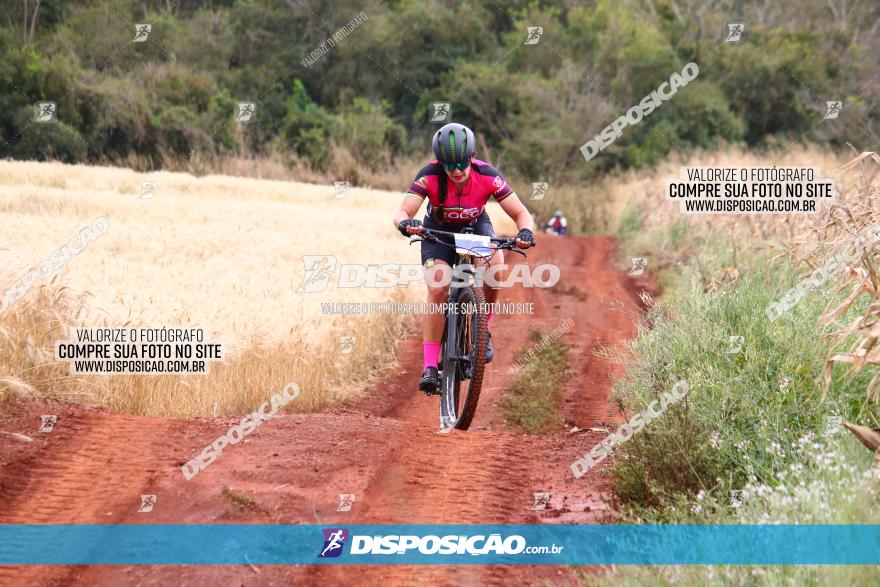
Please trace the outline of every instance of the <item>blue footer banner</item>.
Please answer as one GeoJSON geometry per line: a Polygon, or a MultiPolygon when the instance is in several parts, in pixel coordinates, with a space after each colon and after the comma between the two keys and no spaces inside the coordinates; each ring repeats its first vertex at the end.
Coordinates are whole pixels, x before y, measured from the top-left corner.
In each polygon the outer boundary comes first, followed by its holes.
{"type": "Polygon", "coordinates": [[[368,525],[158,524],[101,525],[30,524],[26,525],[0,525],[0,564],[462,564],[573,564],[577,565],[638,564],[790,564],[880,564],[880,525],[368,525]]]}

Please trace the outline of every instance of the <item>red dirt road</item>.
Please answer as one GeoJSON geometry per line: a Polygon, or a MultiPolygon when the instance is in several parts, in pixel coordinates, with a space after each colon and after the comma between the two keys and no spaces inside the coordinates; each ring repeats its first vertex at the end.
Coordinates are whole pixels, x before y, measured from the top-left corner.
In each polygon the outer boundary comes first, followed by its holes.
{"type": "MultiPolygon", "coordinates": [[[[119,415],[99,410],[47,402],[19,403],[0,419],[0,523],[316,523],[332,525],[359,523],[596,523],[608,515],[608,483],[599,467],[576,481],[568,465],[606,435],[590,428],[620,421],[608,403],[611,377],[621,375],[618,367],[593,352],[633,337],[641,307],[637,293],[651,282],[638,282],[615,269],[616,243],[613,238],[539,238],[539,246],[530,254],[529,265],[553,262],[561,267],[561,284],[550,290],[518,288],[503,292],[501,301],[533,302],[534,316],[496,316],[491,324],[497,357],[488,367],[477,414],[470,431],[438,434],[438,401],[416,391],[421,365],[421,342],[415,336],[401,343],[397,361],[363,402],[325,414],[283,415],[265,423],[189,482],[178,467],[227,430],[237,419],[177,420],[119,415]],[[571,346],[572,377],[567,385],[563,413],[568,429],[550,435],[528,436],[506,427],[496,405],[514,377],[507,369],[529,344],[529,329],[548,332],[570,318],[576,324],[562,339],[571,346]],[[222,493],[224,486],[249,495],[257,506],[240,511],[222,493]],[[39,433],[40,414],[57,414],[59,420],[51,433],[39,433]],[[551,492],[551,500],[544,511],[533,511],[534,492],[551,492]],[[356,495],[351,511],[336,512],[342,493],[356,495]],[[145,493],[158,496],[152,512],[137,512],[145,493]],[[31,443],[8,433],[25,434],[31,443]],[[574,425],[584,431],[569,433],[574,425]]],[[[352,566],[239,566],[0,567],[0,585],[215,585],[408,584],[425,581],[440,585],[507,585],[540,582],[575,583],[578,579],[570,567],[432,566],[406,567],[352,566]]]]}

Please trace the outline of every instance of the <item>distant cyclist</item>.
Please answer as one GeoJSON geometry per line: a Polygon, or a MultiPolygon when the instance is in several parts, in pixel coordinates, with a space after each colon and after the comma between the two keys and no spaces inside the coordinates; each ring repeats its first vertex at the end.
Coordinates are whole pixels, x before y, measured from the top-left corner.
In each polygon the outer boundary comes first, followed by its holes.
{"type": "MultiPolygon", "coordinates": [[[[405,236],[422,234],[423,227],[450,232],[461,232],[467,226],[472,227],[475,234],[496,236],[484,206],[493,197],[517,225],[516,247],[527,248],[534,245],[533,222],[531,215],[498,171],[487,163],[475,158],[475,135],[469,128],[457,123],[450,123],[439,129],[433,138],[433,151],[436,158],[419,171],[394,217],[394,225],[405,236]],[[413,218],[426,199],[428,203],[424,222],[413,218]]],[[[452,267],[456,257],[454,247],[423,241],[421,245],[421,258],[428,287],[427,299],[429,304],[441,304],[447,301],[449,284],[443,284],[444,266],[452,267]]],[[[437,393],[440,387],[438,360],[444,326],[444,315],[440,313],[425,313],[423,321],[423,342],[424,370],[418,387],[427,394],[437,393]]],[[[497,301],[498,291],[484,282],[483,287],[487,304],[497,301]]],[[[497,250],[489,261],[490,265],[504,263],[503,253],[497,250]]],[[[486,361],[492,361],[494,352],[490,333],[486,361]]],[[[454,244],[451,237],[440,237],[445,243],[454,244]]],[[[491,309],[487,317],[492,320],[491,309]]]]}
{"type": "Polygon", "coordinates": [[[561,210],[557,210],[552,218],[547,223],[545,229],[545,233],[550,233],[562,236],[567,235],[567,221],[561,210]]]}

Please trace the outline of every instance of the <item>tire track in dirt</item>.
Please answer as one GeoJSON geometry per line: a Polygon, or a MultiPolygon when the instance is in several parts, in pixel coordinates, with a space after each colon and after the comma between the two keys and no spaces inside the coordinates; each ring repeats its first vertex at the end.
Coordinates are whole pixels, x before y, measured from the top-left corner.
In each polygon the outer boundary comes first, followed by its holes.
{"type": "MultiPolygon", "coordinates": [[[[152,476],[161,469],[173,465],[174,445],[172,439],[179,437],[186,422],[163,419],[137,417],[61,407],[70,415],[62,415],[51,432],[44,434],[42,451],[3,467],[1,524],[94,523],[114,523],[137,511],[141,503],[139,489],[149,487],[152,476]],[[151,434],[143,434],[144,429],[150,430],[151,434]]],[[[34,568],[0,566],[0,585],[30,577],[34,568]]],[[[36,413],[27,418],[32,423],[41,421],[36,413]]]]}
{"type": "MultiPolygon", "coordinates": [[[[402,341],[396,361],[364,402],[326,414],[280,416],[262,426],[189,483],[180,475],[179,466],[229,427],[235,420],[172,420],[118,415],[71,406],[56,407],[70,414],[60,419],[58,429],[22,454],[0,434],[0,522],[159,523],[315,523],[341,525],[356,523],[596,523],[606,515],[608,482],[598,467],[579,480],[573,478],[568,465],[605,436],[587,428],[616,418],[608,403],[611,375],[619,375],[619,368],[593,352],[634,336],[640,306],[632,282],[615,268],[616,244],[612,238],[559,238],[539,236],[539,246],[529,255],[529,265],[555,261],[563,271],[560,286],[549,290],[517,288],[502,292],[500,302],[534,302],[534,316],[495,316],[490,324],[497,357],[488,367],[476,417],[469,432],[438,433],[438,400],[416,390],[421,368],[421,341],[415,337],[402,341]],[[570,317],[575,326],[562,339],[570,345],[573,376],[565,388],[564,417],[583,431],[530,437],[507,428],[496,406],[514,377],[507,369],[529,342],[529,329],[549,332],[570,317]],[[225,486],[245,492],[260,506],[239,512],[220,495],[225,486]],[[546,511],[533,511],[533,492],[548,491],[553,495],[546,511]],[[137,514],[141,493],[159,496],[151,514],[137,514]],[[335,512],[340,492],[357,494],[351,512],[335,512]]],[[[393,585],[427,581],[437,585],[574,583],[577,577],[569,567],[533,566],[319,566],[250,567],[246,564],[222,566],[33,567],[15,569],[0,567],[0,584],[152,585],[179,584],[334,584],[393,585]]],[[[23,431],[22,418],[32,421],[46,406],[28,406],[0,423],[0,430],[23,431]]]]}
{"type": "MultiPolygon", "coordinates": [[[[532,266],[549,261],[562,267],[562,288],[547,290],[518,288],[502,292],[500,302],[534,302],[535,316],[495,317],[490,324],[497,357],[488,371],[475,420],[469,432],[436,433],[438,426],[435,401],[426,410],[424,398],[417,396],[417,380],[421,365],[420,354],[411,350],[402,359],[415,366],[390,383],[392,397],[402,398],[402,404],[390,412],[420,425],[420,434],[395,454],[397,458],[381,471],[369,488],[370,503],[360,523],[535,523],[553,521],[532,510],[534,492],[551,490],[561,511],[567,508],[558,502],[563,499],[580,511],[563,512],[559,521],[579,523],[597,522],[597,514],[607,508],[596,495],[587,496],[581,487],[595,483],[596,471],[577,483],[567,465],[580,455],[576,450],[568,460],[561,458],[559,446],[547,446],[547,440],[505,431],[496,405],[514,377],[507,368],[529,342],[527,336],[531,327],[546,333],[570,318],[575,324],[564,340],[572,347],[573,376],[566,387],[566,419],[584,429],[615,417],[608,404],[612,376],[621,374],[609,361],[593,354],[595,350],[621,342],[634,335],[639,308],[623,275],[614,268],[617,249],[613,238],[542,239],[528,263],[532,266]],[[578,290],[562,297],[556,292],[568,285],[578,290]],[[615,314],[605,307],[610,303],[617,305],[615,314]]],[[[568,568],[540,567],[465,566],[461,567],[380,568],[366,566],[358,568],[358,578],[366,584],[405,585],[416,579],[437,584],[505,585],[543,580],[575,582],[576,578],[568,568]]],[[[350,570],[336,567],[318,567],[313,570],[316,579],[333,583],[342,582],[350,570]]],[[[589,433],[569,436],[570,444],[582,447],[581,454],[605,435],[589,433]]]]}

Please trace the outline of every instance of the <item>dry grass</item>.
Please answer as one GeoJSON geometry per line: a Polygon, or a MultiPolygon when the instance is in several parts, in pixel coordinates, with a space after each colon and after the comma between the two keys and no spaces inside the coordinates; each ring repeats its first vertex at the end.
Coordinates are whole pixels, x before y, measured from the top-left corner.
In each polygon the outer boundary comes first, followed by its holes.
{"type": "MultiPolygon", "coordinates": [[[[260,179],[270,179],[318,184],[331,184],[335,181],[349,181],[352,185],[369,189],[378,189],[394,191],[407,187],[417,171],[432,157],[431,152],[390,159],[387,164],[380,164],[377,169],[372,169],[358,161],[348,149],[334,144],[330,148],[326,171],[319,171],[288,151],[271,150],[264,154],[248,156],[207,156],[200,152],[195,152],[186,159],[164,159],[161,168],[168,171],[189,173],[199,177],[210,175],[224,175],[260,179]]],[[[151,169],[152,162],[138,155],[132,155],[124,163],[126,167],[143,171],[151,169]]],[[[249,150],[242,145],[240,152],[249,150]]]]}
{"type": "MultiPolygon", "coordinates": [[[[34,395],[105,406],[122,412],[179,417],[246,413],[290,381],[303,389],[292,410],[316,410],[359,396],[393,358],[394,345],[405,333],[417,330],[416,322],[395,316],[322,316],[321,302],[423,301],[423,285],[389,289],[343,289],[330,286],[325,293],[296,294],[304,273],[302,254],[335,255],[340,263],[418,263],[418,252],[393,230],[390,219],[403,194],[352,188],[345,199],[334,199],[332,186],[220,176],[195,177],[187,174],[163,172],[141,174],[127,169],[24,162],[0,162],[0,218],[5,229],[0,237],[0,289],[4,289],[100,215],[110,220],[108,232],[0,316],[0,401],[16,395],[34,395]],[[74,377],[53,356],[54,343],[72,326],[202,326],[225,344],[227,359],[213,365],[208,375],[169,376],[133,375],[74,377]],[[141,181],[156,181],[158,186],[153,200],[138,200],[141,181]],[[340,335],[357,337],[353,353],[339,354],[340,335]]],[[[498,207],[489,210],[503,232],[512,230],[498,207]]]]}
{"type": "MultiPolygon", "coordinates": [[[[845,155],[839,155],[814,147],[796,146],[777,154],[764,154],[733,148],[711,152],[702,151],[685,155],[674,153],[657,166],[611,174],[586,185],[562,185],[551,182],[544,199],[531,201],[530,184],[515,178],[511,182],[520,188],[520,194],[540,222],[546,222],[556,209],[562,209],[575,234],[604,234],[613,233],[628,210],[638,209],[645,227],[663,226],[678,221],[691,226],[711,224],[729,231],[732,217],[723,215],[683,217],[677,205],[665,197],[665,181],[680,177],[681,169],[686,166],[747,167],[756,166],[818,166],[824,173],[839,168],[853,157],[845,155]]],[[[752,222],[755,236],[776,234],[792,236],[792,220],[779,215],[772,217],[741,217],[748,224],[752,222]]],[[[799,220],[792,216],[794,224],[799,220]]]]}
{"type": "MultiPolygon", "coordinates": [[[[774,157],[741,152],[705,153],[684,159],[673,158],[649,173],[611,178],[602,184],[608,189],[612,208],[619,211],[631,205],[639,210],[639,224],[647,229],[633,239],[630,247],[633,252],[655,255],[652,271],[693,256],[699,261],[700,250],[688,243],[690,235],[711,234],[730,243],[733,254],[733,264],[703,276],[704,289],[736,287],[740,272],[737,259],[744,264],[752,251],[765,253],[771,267],[780,263],[793,264],[803,270],[805,278],[844,249],[851,250],[855,238],[868,240],[870,226],[880,224],[880,156],[873,152],[842,154],[803,148],[795,148],[782,155],[774,157]],[[678,176],[683,166],[726,166],[735,167],[774,166],[810,166],[819,168],[823,176],[834,179],[838,195],[836,203],[817,214],[684,216],[664,195],[665,181],[678,176]],[[675,246],[655,240],[676,223],[686,237],[675,246]]],[[[880,367],[880,269],[878,265],[880,242],[870,247],[862,247],[861,253],[831,279],[832,288],[843,295],[833,297],[817,325],[816,334],[823,333],[827,340],[827,354],[822,383],[827,394],[835,364],[848,365],[848,375],[854,376],[869,366],[880,367]],[[853,315],[852,308],[865,308],[853,315]]],[[[869,399],[880,402],[880,374],[878,370],[868,385],[866,392],[869,399]]]]}
{"type": "Polygon", "coordinates": [[[631,205],[638,205],[643,211],[644,226],[662,226],[683,220],[690,224],[709,224],[716,228],[729,228],[733,225],[747,227],[753,236],[762,240],[777,238],[790,238],[803,227],[815,221],[816,214],[764,215],[732,215],[684,216],[679,210],[678,205],[665,197],[665,184],[667,180],[679,178],[682,168],[690,166],[717,167],[792,167],[799,166],[816,167],[821,170],[823,177],[834,177],[842,191],[850,190],[853,184],[850,177],[837,172],[852,157],[813,147],[802,147],[798,146],[776,155],[770,155],[734,149],[716,152],[700,152],[687,156],[674,155],[652,170],[638,173],[631,172],[604,180],[598,187],[604,188],[613,204],[611,218],[612,223],[619,220],[624,209],[631,205]]]}

